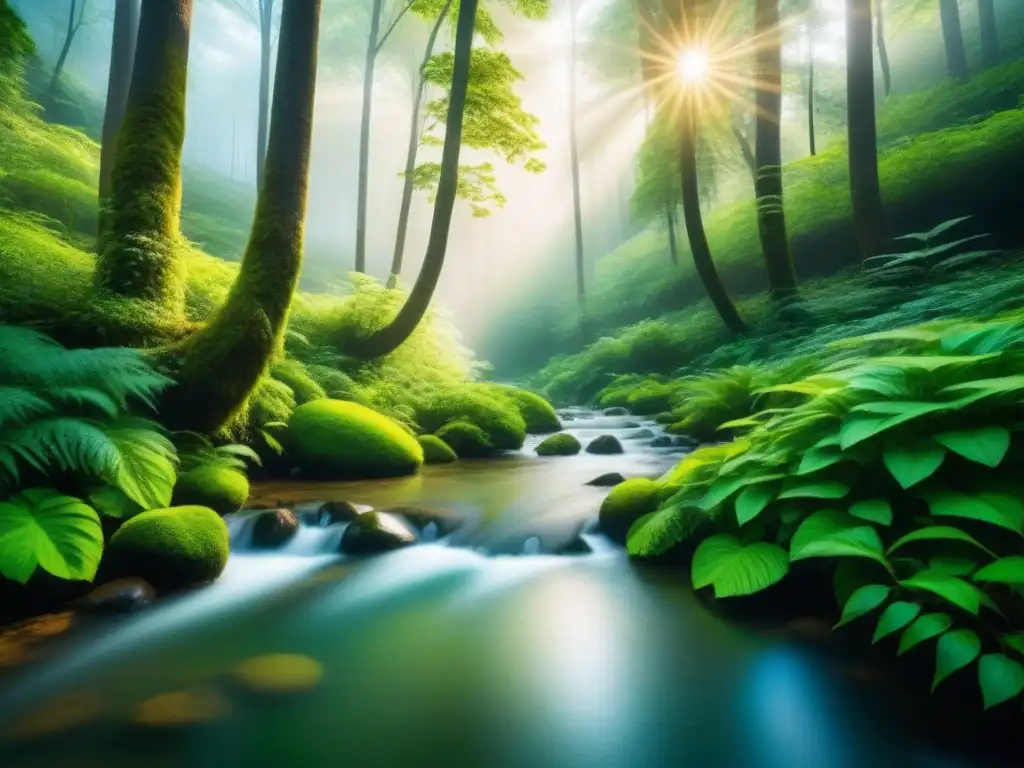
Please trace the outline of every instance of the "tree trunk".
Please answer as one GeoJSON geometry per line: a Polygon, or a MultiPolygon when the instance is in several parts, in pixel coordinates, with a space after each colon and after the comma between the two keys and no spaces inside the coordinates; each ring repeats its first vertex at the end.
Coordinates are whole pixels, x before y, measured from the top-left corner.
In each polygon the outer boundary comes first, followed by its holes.
{"type": "Polygon", "coordinates": [[[366,227],[368,180],[368,171],[372,102],[377,45],[383,4],[383,0],[373,0],[370,30],[364,67],[364,74],[360,139],[357,198],[355,260],[354,271],[361,273],[366,272],[366,227]]]}
{"type": "Polygon", "coordinates": [[[674,265],[678,265],[679,259],[675,219],[675,212],[671,204],[666,204],[666,218],[668,234],[669,250],[671,261],[674,265]]]}
{"type": "Polygon", "coordinates": [[[885,215],[880,190],[877,155],[877,133],[875,115],[873,56],[871,34],[871,0],[846,0],[848,136],[849,174],[853,219],[861,252],[865,258],[877,255],[885,240],[885,215]]]}
{"type": "Polygon", "coordinates": [[[757,0],[755,8],[755,34],[762,43],[757,49],[756,132],[755,150],[757,167],[755,186],[759,235],[767,272],[769,293],[775,298],[790,295],[796,291],[797,281],[791,256],[785,222],[781,165],[781,109],[782,93],[781,70],[781,39],[778,0],[757,0]]]}
{"type": "Polygon", "coordinates": [[[979,27],[980,31],[984,66],[991,67],[998,63],[1000,56],[996,18],[994,10],[994,0],[978,0],[979,27]]]}
{"type": "Polygon", "coordinates": [[[213,321],[171,353],[179,362],[172,374],[177,382],[161,403],[161,418],[174,428],[206,433],[219,429],[242,408],[280,344],[301,264],[312,132],[321,0],[284,0],[264,182],[259,191],[252,230],[240,270],[225,303],[213,321]]]}
{"type": "Polygon", "coordinates": [[[261,0],[259,7],[260,39],[260,63],[258,103],[257,147],[256,159],[257,165],[257,186],[261,185],[263,180],[263,168],[265,164],[269,114],[270,79],[272,36],[272,28],[274,0],[261,0]]]}
{"type": "Polygon", "coordinates": [[[432,28],[425,47],[422,61],[418,71],[418,79],[413,99],[401,202],[396,234],[396,239],[390,275],[392,281],[396,281],[402,270],[413,191],[413,178],[421,136],[421,114],[426,87],[425,68],[433,55],[433,51],[439,31],[455,0],[448,0],[432,28]]]}
{"type": "Polygon", "coordinates": [[[353,344],[346,352],[362,359],[371,359],[386,355],[404,343],[415,330],[428,308],[443,268],[452,215],[456,198],[463,120],[470,73],[471,55],[478,0],[461,0],[457,24],[452,79],[439,179],[430,234],[422,268],[410,294],[395,318],[388,326],[353,344]]]}
{"type": "Polygon", "coordinates": [[[875,4],[875,28],[876,44],[883,81],[885,98],[889,97],[891,90],[891,72],[886,40],[885,35],[883,0],[874,0],[875,4]]]}
{"type": "Polygon", "coordinates": [[[813,51],[813,42],[810,35],[808,37],[808,86],[807,101],[809,153],[811,157],[816,155],[815,107],[815,99],[814,95],[815,83],[815,65],[813,51]]]}
{"type": "Polygon", "coordinates": [[[80,0],[83,4],[76,24],[75,15],[79,0],[70,0],[69,14],[64,41],[49,82],[47,96],[51,98],[56,94],[58,84],[75,37],[81,24],[81,19],[84,12],[84,4],[88,0],[80,0]]]}
{"type": "Polygon", "coordinates": [[[180,164],[185,132],[185,106],[192,0],[169,0],[143,4],[130,90],[117,145],[105,231],[100,236],[96,277],[97,288],[114,296],[159,302],[174,315],[180,316],[183,311],[184,274],[179,254],[179,224],[181,193],[180,164]]]}
{"type": "Polygon", "coordinates": [[[141,0],[116,0],[108,86],[102,131],[99,186],[99,195],[101,214],[111,190],[113,167],[116,156],[117,139],[125,113],[131,82],[139,23],[141,0]]]}
{"type": "Polygon", "coordinates": [[[946,55],[947,66],[950,76],[958,80],[965,80],[969,78],[969,73],[964,44],[957,0],[939,0],[940,16],[946,55]]]}
{"type": "Polygon", "coordinates": [[[570,160],[571,166],[575,240],[575,264],[577,297],[578,305],[582,308],[585,303],[585,278],[580,186],[579,160],[577,128],[576,61],[577,34],[576,25],[579,0],[570,0],[571,8],[569,99],[570,160]]]}

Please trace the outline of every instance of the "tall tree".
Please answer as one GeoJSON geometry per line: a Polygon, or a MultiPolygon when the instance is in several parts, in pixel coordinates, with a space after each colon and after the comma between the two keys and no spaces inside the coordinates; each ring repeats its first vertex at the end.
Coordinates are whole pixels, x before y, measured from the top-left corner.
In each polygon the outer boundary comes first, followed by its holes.
{"type": "Polygon", "coordinates": [[[979,26],[982,46],[983,62],[986,67],[991,67],[998,63],[1000,54],[996,19],[994,8],[994,0],[978,0],[979,26]]]}
{"type": "Polygon", "coordinates": [[[781,150],[781,112],[782,90],[781,67],[782,62],[779,0],[755,0],[755,34],[759,42],[756,55],[757,77],[756,102],[756,136],[755,153],[757,165],[755,192],[757,203],[758,230],[767,272],[769,292],[774,298],[791,294],[796,290],[797,281],[789,246],[784,213],[781,150]]]}
{"type": "Polygon", "coordinates": [[[578,304],[582,307],[585,302],[585,270],[580,187],[579,156],[577,128],[577,31],[578,13],[580,0],[569,0],[570,47],[569,54],[569,132],[575,240],[575,263],[577,298],[578,304]]]}
{"type": "Polygon", "coordinates": [[[370,359],[386,355],[404,343],[413,332],[427,311],[443,267],[459,178],[459,158],[461,147],[463,120],[470,77],[473,39],[477,10],[477,0],[460,0],[452,70],[452,77],[438,185],[431,229],[423,265],[411,292],[395,318],[385,327],[354,344],[347,352],[363,359],[370,359]]]}
{"type": "Polygon", "coordinates": [[[854,223],[861,252],[865,258],[878,255],[885,239],[885,217],[880,188],[877,154],[877,130],[875,112],[871,0],[846,0],[847,122],[850,189],[854,223]]]}
{"type": "Polygon", "coordinates": [[[958,4],[958,0],[939,0],[940,17],[945,48],[947,67],[950,76],[958,80],[965,80],[969,78],[969,73],[964,44],[958,4]]]}
{"type": "Polygon", "coordinates": [[[75,39],[84,22],[88,0],[69,0],[66,30],[63,43],[52,73],[47,92],[47,96],[52,97],[56,94],[58,84],[75,39]]]}
{"type": "Polygon", "coordinates": [[[141,0],[116,0],[107,93],[102,133],[99,186],[99,194],[101,209],[110,193],[114,161],[116,156],[117,138],[125,113],[131,82],[141,8],[141,0]]]}
{"type": "Polygon", "coordinates": [[[808,0],[808,4],[806,28],[807,52],[808,57],[807,102],[808,131],[809,153],[812,157],[816,155],[815,95],[815,67],[814,40],[818,24],[818,14],[815,0],[808,0]]]}
{"type": "Polygon", "coordinates": [[[884,0],[874,0],[875,18],[875,35],[880,67],[883,79],[884,93],[886,99],[890,95],[892,83],[891,72],[885,32],[884,11],[884,0]]]}
{"type": "Polygon", "coordinates": [[[369,149],[374,77],[383,4],[383,0],[373,0],[370,21],[370,28],[364,65],[357,190],[356,233],[354,271],[362,273],[366,271],[366,227],[369,163],[369,149]]]}
{"type": "Polygon", "coordinates": [[[284,0],[264,183],[260,186],[251,234],[238,276],[225,302],[212,322],[171,352],[172,376],[177,382],[161,404],[161,416],[176,428],[208,433],[221,427],[242,407],[281,344],[288,311],[301,266],[314,106],[321,0],[284,0]]]}
{"type": "Polygon", "coordinates": [[[151,0],[143,5],[129,96],[117,144],[106,224],[99,241],[96,279],[99,290],[117,296],[160,302],[175,315],[183,312],[183,273],[178,251],[180,246],[181,156],[185,133],[185,97],[193,0],[151,0]]]}

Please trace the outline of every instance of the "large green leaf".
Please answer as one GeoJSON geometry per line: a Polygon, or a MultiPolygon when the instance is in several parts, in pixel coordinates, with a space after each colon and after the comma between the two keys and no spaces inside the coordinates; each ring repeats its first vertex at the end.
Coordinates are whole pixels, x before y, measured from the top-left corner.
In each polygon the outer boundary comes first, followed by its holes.
{"type": "Polygon", "coordinates": [[[946,432],[935,435],[934,439],[950,450],[970,460],[993,468],[998,466],[1005,456],[1010,446],[1010,432],[1002,427],[989,426],[946,432]]]}
{"type": "Polygon", "coordinates": [[[939,468],[945,458],[945,450],[943,446],[929,442],[922,441],[912,445],[887,447],[883,452],[883,461],[886,467],[902,488],[907,489],[928,478],[939,468]]]}
{"type": "Polygon", "coordinates": [[[779,499],[803,498],[820,499],[837,499],[842,498],[850,492],[850,486],[844,483],[835,481],[796,481],[785,485],[778,495],[779,499]]]}
{"type": "Polygon", "coordinates": [[[891,525],[893,518],[893,514],[891,506],[888,501],[881,499],[871,499],[856,502],[849,507],[849,514],[863,520],[885,526],[891,525]]]}
{"type": "Polygon", "coordinates": [[[927,503],[933,516],[955,517],[982,521],[1022,535],[1021,526],[1022,521],[1018,510],[1011,505],[1002,504],[997,498],[989,497],[994,503],[990,503],[984,496],[974,496],[947,489],[941,489],[924,493],[923,497],[927,503]]]}
{"type": "Polygon", "coordinates": [[[1024,667],[1019,662],[1000,653],[991,653],[982,656],[979,662],[979,681],[982,692],[985,710],[1014,698],[1024,690],[1024,667]]]}
{"type": "Polygon", "coordinates": [[[975,586],[958,577],[933,571],[915,575],[900,582],[904,588],[923,590],[936,595],[974,615],[978,614],[981,603],[985,602],[986,596],[975,586]]]}
{"type": "Polygon", "coordinates": [[[880,640],[906,626],[917,617],[921,609],[920,604],[904,601],[896,601],[888,606],[880,618],[872,639],[872,643],[876,643],[880,640]]]}
{"type": "Polygon", "coordinates": [[[972,578],[977,581],[992,582],[1015,585],[1024,585],[1024,556],[1010,556],[998,560],[978,570],[972,578]]]}
{"type": "Polygon", "coordinates": [[[103,536],[99,518],[95,511],[80,500],[48,489],[28,489],[4,502],[0,502],[0,574],[13,581],[24,584],[29,580],[38,567],[61,579],[90,581],[95,575],[103,548],[103,536]]]}
{"type": "Polygon", "coordinates": [[[884,417],[846,416],[840,428],[840,447],[845,450],[880,433],[885,430],[888,419],[884,417]]]}
{"type": "MultiPolygon", "coordinates": [[[[1017,374],[1009,376],[973,380],[952,385],[943,388],[942,393],[978,392],[987,395],[1009,394],[1024,391],[1024,375],[1017,374]]],[[[990,356],[976,356],[975,360],[990,356]]]]}
{"type": "Polygon", "coordinates": [[[666,505],[655,511],[645,515],[635,522],[628,532],[627,541],[627,551],[632,556],[646,557],[664,554],[688,538],[706,516],[702,511],[691,508],[681,508],[675,505],[666,505]]]}
{"type": "Polygon", "coordinates": [[[741,491],[735,502],[735,508],[738,525],[742,526],[757,517],[771,501],[775,500],[776,492],[776,484],[763,483],[748,486],[741,491]]]}
{"type": "Polygon", "coordinates": [[[918,617],[902,635],[897,654],[901,655],[921,643],[946,631],[952,624],[952,618],[946,613],[930,613],[918,617]]]}
{"type": "Polygon", "coordinates": [[[950,526],[930,526],[910,532],[899,539],[889,547],[887,554],[891,555],[896,550],[910,543],[921,541],[934,541],[938,540],[959,541],[971,544],[990,554],[995,555],[976,539],[965,532],[950,526]]]}
{"type": "Polygon", "coordinates": [[[812,448],[805,452],[802,457],[796,473],[798,475],[808,475],[833,465],[846,458],[838,446],[826,446],[817,448],[812,448]]]}
{"type": "Polygon", "coordinates": [[[1004,646],[1012,649],[1022,656],[1024,656],[1024,633],[1017,632],[1015,633],[1005,633],[1000,635],[1000,639],[1004,646]]]}
{"type": "Polygon", "coordinates": [[[108,517],[116,519],[129,519],[146,510],[141,506],[126,496],[123,491],[113,486],[106,485],[91,491],[87,497],[88,502],[97,512],[108,517]]]}
{"type": "Polygon", "coordinates": [[[745,545],[733,536],[726,534],[718,534],[705,539],[695,551],[691,568],[691,579],[696,590],[711,585],[717,598],[754,594],[769,587],[781,580],[789,571],[789,559],[784,549],[774,545],[762,542],[745,545]]]}
{"type": "Polygon", "coordinates": [[[845,603],[840,621],[834,626],[837,628],[878,608],[887,598],[891,591],[890,587],[878,584],[869,584],[860,587],[853,592],[845,603]]]}
{"type": "Polygon", "coordinates": [[[981,648],[981,642],[976,633],[969,629],[958,629],[946,633],[939,639],[936,650],[936,669],[932,685],[933,692],[939,684],[954,672],[967,666],[979,656],[981,648]]]}
{"type": "Polygon", "coordinates": [[[841,557],[845,556],[864,557],[877,561],[888,569],[889,565],[883,554],[883,546],[877,531],[872,527],[845,513],[832,510],[821,510],[807,517],[793,535],[790,548],[790,560],[796,560],[817,557],[841,557]]]}
{"type": "Polygon", "coordinates": [[[929,559],[928,564],[928,569],[956,576],[964,576],[969,575],[976,571],[978,567],[978,563],[973,560],[963,557],[958,557],[942,555],[938,555],[929,559]]]}
{"type": "Polygon", "coordinates": [[[107,436],[116,447],[119,459],[113,472],[105,480],[121,489],[131,499],[148,510],[170,505],[172,491],[176,480],[175,455],[174,447],[166,437],[155,431],[155,425],[147,422],[135,422],[105,430],[107,436]]]}

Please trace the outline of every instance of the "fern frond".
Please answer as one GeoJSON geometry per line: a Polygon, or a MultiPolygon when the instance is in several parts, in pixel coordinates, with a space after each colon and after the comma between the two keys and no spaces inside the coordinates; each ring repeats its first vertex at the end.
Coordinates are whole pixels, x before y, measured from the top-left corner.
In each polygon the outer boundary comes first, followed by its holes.
{"type": "Polygon", "coordinates": [[[16,424],[21,425],[33,418],[51,413],[55,410],[47,400],[30,390],[16,386],[0,386],[0,427],[8,427],[16,424]]]}

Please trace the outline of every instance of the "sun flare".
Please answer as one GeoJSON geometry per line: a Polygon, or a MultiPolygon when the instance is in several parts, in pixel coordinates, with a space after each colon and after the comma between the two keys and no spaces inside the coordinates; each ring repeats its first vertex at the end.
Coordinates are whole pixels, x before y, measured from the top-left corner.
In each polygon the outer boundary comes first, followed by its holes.
{"type": "Polygon", "coordinates": [[[685,84],[694,85],[707,82],[710,76],[711,68],[710,58],[706,50],[700,47],[695,47],[683,51],[678,54],[676,61],[676,75],[685,84]]]}

